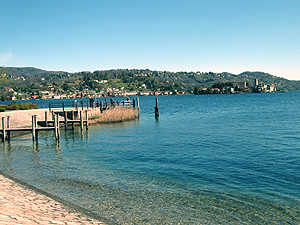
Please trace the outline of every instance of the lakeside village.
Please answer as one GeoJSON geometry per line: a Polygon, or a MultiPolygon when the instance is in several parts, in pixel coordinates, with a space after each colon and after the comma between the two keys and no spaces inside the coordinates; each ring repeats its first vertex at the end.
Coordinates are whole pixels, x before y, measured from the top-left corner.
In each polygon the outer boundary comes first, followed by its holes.
{"type": "MultiPolygon", "coordinates": [[[[203,94],[227,94],[250,93],[255,93],[276,92],[277,90],[274,84],[259,84],[259,80],[255,79],[253,86],[247,82],[236,82],[218,83],[214,84],[211,88],[199,88],[195,87],[191,93],[187,93],[180,91],[175,90],[174,92],[168,91],[153,91],[147,90],[147,86],[144,84],[139,88],[144,90],[128,91],[123,88],[125,87],[117,88],[103,88],[99,91],[96,87],[95,90],[86,89],[82,91],[77,90],[67,93],[56,93],[54,87],[50,83],[47,91],[43,91],[33,92],[29,94],[20,92],[15,92],[13,88],[9,87],[5,87],[5,92],[10,94],[10,98],[5,100],[24,100],[47,99],[64,99],[81,98],[85,98],[116,97],[139,96],[177,95],[192,94],[198,95],[203,94]]],[[[99,81],[103,83],[109,82],[106,80],[99,81]]]]}

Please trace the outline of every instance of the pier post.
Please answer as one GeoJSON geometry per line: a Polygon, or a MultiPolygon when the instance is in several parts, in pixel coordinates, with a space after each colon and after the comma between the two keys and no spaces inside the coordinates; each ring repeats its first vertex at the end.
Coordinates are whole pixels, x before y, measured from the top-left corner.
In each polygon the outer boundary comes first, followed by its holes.
{"type": "Polygon", "coordinates": [[[134,98],[133,100],[133,108],[137,107],[136,106],[136,102],[134,98]]]}
{"type": "Polygon", "coordinates": [[[82,109],[80,112],[80,125],[82,131],[83,129],[83,120],[82,109]]]}
{"type": "Polygon", "coordinates": [[[6,139],[6,135],[5,124],[5,117],[2,117],[2,130],[3,134],[2,139],[3,143],[6,139]]]}
{"type": "Polygon", "coordinates": [[[32,115],[32,137],[33,141],[36,140],[36,136],[35,138],[36,133],[35,130],[35,126],[34,115],[32,115]]]}
{"type": "Polygon", "coordinates": [[[47,128],[48,126],[48,116],[46,115],[48,115],[46,110],[45,113],[45,124],[47,128]]]}
{"type": "Polygon", "coordinates": [[[59,116],[57,113],[54,118],[54,127],[56,140],[58,140],[60,135],[59,132],[60,132],[59,129],[59,116]]]}
{"type": "Polygon", "coordinates": [[[103,101],[100,101],[100,110],[102,114],[103,112],[103,101]]]}
{"type": "Polygon", "coordinates": [[[7,116],[7,130],[8,128],[7,135],[7,140],[10,141],[10,137],[9,124],[9,120],[10,116],[7,116]]]}
{"type": "Polygon", "coordinates": [[[108,107],[108,103],[106,97],[105,99],[105,107],[106,111],[108,107]]]}
{"type": "Polygon", "coordinates": [[[65,126],[65,130],[67,130],[67,111],[64,111],[64,120],[65,126]]]}
{"type": "Polygon", "coordinates": [[[37,117],[38,116],[34,115],[34,119],[35,133],[35,139],[38,140],[38,135],[37,122],[37,117]]]}
{"type": "Polygon", "coordinates": [[[84,111],[86,112],[86,129],[88,129],[88,110],[84,111]]]}
{"type": "Polygon", "coordinates": [[[130,107],[130,99],[131,98],[127,97],[127,105],[128,103],[130,107]]]}
{"type": "Polygon", "coordinates": [[[55,118],[54,116],[54,126],[55,138],[58,139],[57,126],[56,116],[55,118]]]}
{"type": "Polygon", "coordinates": [[[58,140],[60,137],[60,127],[59,118],[59,114],[56,115],[57,119],[57,128],[58,136],[58,140]]]}
{"type": "Polygon", "coordinates": [[[74,111],[72,109],[71,113],[72,121],[72,130],[74,130],[74,111]]]}
{"type": "Polygon", "coordinates": [[[139,98],[135,99],[137,100],[137,105],[138,115],[140,115],[140,111],[139,102],[139,98]]]}
{"type": "Polygon", "coordinates": [[[156,118],[159,117],[159,113],[158,104],[158,97],[156,97],[156,101],[155,112],[155,116],[156,118]]]}

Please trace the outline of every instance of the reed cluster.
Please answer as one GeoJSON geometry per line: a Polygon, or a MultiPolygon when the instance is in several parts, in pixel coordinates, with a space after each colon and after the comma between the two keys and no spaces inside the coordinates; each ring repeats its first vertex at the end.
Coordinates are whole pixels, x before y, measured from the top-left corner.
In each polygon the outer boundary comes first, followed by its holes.
{"type": "Polygon", "coordinates": [[[117,106],[114,108],[112,108],[108,110],[103,111],[103,113],[101,113],[99,109],[96,111],[90,111],[89,114],[89,124],[102,123],[110,123],[121,122],[126,121],[133,120],[139,116],[139,113],[137,109],[132,107],[127,107],[117,106]]]}

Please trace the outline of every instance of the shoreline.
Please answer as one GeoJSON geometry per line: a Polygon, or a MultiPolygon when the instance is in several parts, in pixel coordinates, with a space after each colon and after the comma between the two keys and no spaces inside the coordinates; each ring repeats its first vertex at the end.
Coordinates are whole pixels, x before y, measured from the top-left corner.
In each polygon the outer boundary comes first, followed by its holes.
{"type": "Polygon", "coordinates": [[[96,214],[56,196],[30,185],[0,171],[0,224],[43,224],[47,223],[60,224],[66,224],[70,223],[75,224],[97,224],[110,225],[117,224],[101,217],[96,214]]]}

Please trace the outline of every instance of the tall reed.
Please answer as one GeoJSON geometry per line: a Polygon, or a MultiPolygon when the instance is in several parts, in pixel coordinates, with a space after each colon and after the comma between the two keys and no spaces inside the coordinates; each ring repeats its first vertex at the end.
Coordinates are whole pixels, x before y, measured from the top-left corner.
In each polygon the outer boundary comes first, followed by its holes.
{"type": "Polygon", "coordinates": [[[139,113],[137,109],[132,107],[128,107],[116,106],[117,107],[113,108],[103,111],[103,113],[102,114],[98,108],[98,110],[90,111],[89,114],[89,124],[102,123],[112,123],[125,121],[132,120],[138,117],[139,115],[139,113]]]}

